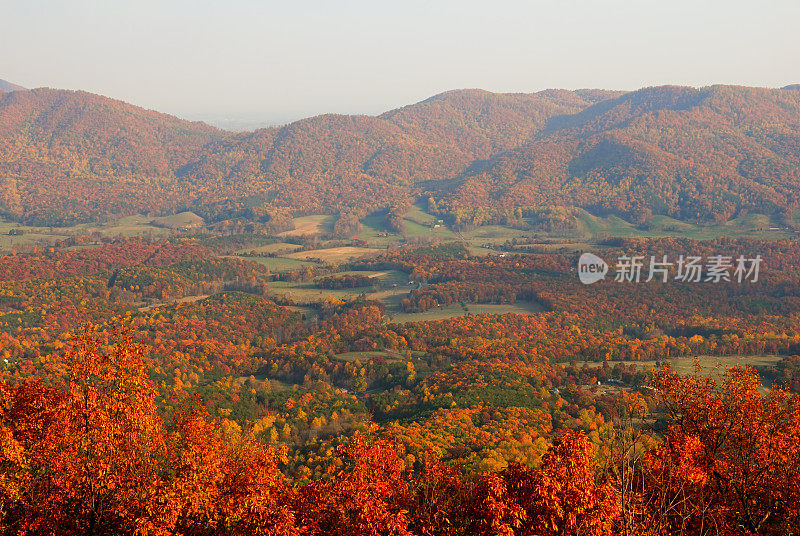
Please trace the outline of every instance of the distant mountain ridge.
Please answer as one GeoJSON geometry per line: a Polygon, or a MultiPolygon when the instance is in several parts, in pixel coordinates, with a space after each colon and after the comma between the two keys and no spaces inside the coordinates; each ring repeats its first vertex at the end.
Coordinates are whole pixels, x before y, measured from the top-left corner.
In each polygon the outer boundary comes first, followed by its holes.
{"type": "Polygon", "coordinates": [[[7,92],[17,91],[21,91],[26,90],[26,88],[12,83],[5,80],[0,79],[0,91],[7,92]]]}
{"type": "Polygon", "coordinates": [[[282,126],[241,133],[228,132],[84,92],[44,89],[0,93],[0,209],[9,217],[33,223],[60,225],[140,211],[161,215],[191,209],[210,221],[237,220],[267,222],[278,213],[366,213],[431,197],[435,210],[460,222],[481,223],[545,205],[578,206],[644,220],[654,213],[695,220],[725,219],[745,209],[788,214],[797,208],[800,175],[800,91],[726,86],[699,88],[665,86],[629,92],[597,90],[549,90],[531,94],[496,94],[481,90],[454,90],[375,116],[320,115],[282,126]]]}
{"type": "Polygon", "coordinates": [[[467,200],[473,206],[499,203],[506,206],[552,204],[577,205],[609,213],[624,214],[642,220],[654,212],[685,219],[728,219],[743,208],[771,212],[796,209],[800,180],[800,94],[790,91],[720,86],[706,88],[662,87],[639,90],[593,105],[572,116],[559,119],[532,143],[495,157],[490,163],[462,177],[459,186],[449,195],[455,204],[467,200]]]}

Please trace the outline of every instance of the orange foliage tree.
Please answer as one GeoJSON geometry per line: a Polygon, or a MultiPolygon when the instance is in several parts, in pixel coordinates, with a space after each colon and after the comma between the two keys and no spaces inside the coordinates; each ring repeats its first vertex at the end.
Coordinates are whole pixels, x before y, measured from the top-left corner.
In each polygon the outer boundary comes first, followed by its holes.
{"type": "Polygon", "coordinates": [[[777,385],[765,395],[759,391],[760,381],[754,368],[728,370],[719,386],[713,379],[697,375],[681,377],[664,368],[655,377],[672,424],[667,431],[664,444],[649,457],[647,468],[656,479],[645,488],[651,493],[662,493],[666,488],[673,492],[672,504],[678,496],[681,507],[662,517],[666,526],[691,534],[703,534],[721,530],[726,534],[794,534],[800,523],[800,398],[777,385]]]}
{"type": "Polygon", "coordinates": [[[277,456],[271,448],[244,441],[234,447],[222,442],[217,431],[201,413],[178,414],[173,432],[168,433],[155,407],[156,389],[146,372],[142,347],[133,343],[127,333],[108,350],[102,350],[100,339],[87,331],[66,351],[67,372],[62,386],[47,386],[38,380],[0,385],[0,435],[2,439],[0,493],[0,522],[6,531],[40,534],[264,534],[279,536],[298,534],[290,507],[292,495],[277,466],[277,456]]]}
{"type": "Polygon", "coordinates": [[[405,507],[409,500],[408,484],[404,478],[405,466],[391,442],[383,440],[369,445],[363,436],[357,435],[350,444],[339,449],[346,467],[335,471],[330,478],[312,483],[301,490],[299,508],[304,524],[315,534],[325,534],[335,536],[410,536],[408,512],[405,507]]]}
{"type": "Polygon", "coordinates": [[[566,431],[543,457],[541,467],[535,470],[513,463],[503,473],[485,475],[479,497],[478,509],[485,517],[477,516],[476,534],[498,535],[553,536],[568,534],[589,534],[595,536],[610,536],[616,519],[618,506],[615,491],[606,484],[596,484],[594,474],[594,454],[592,445],[582,432],[566,431]]]}

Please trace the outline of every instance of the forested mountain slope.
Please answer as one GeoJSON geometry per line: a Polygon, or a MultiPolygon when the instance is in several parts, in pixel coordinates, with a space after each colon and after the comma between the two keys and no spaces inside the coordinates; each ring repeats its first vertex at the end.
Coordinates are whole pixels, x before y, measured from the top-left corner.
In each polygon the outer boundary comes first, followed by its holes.
{"type": "Polygon", "coordinates": [[[534,142],[494,158],[490,163],[466,175],[449,196],[452,204],[522,206],[554,203],[581,206],[643,219],[651,212],[687,219],[728,219],[742,208],[772,213],[795,208],[800,176],[800,92],[724,86],[704,88],[666,87],[644,89],[595,104],[572,116],[555,118],[534,142]]]}
{"type": "Polygon", "coordinates": [[[166,214],[188,209],[198,211],[212,221],[233,218],[269,219],[275,210],[286,209],[296,214],[351,212],[359,215],[433,196],[442,215],[470,212],[477,223],[486,219],[473,213],[553,205],[578,206],[644,221],[653,213],[691,220],[725,220],[745,209],[787,215],[795,211],[800,172],[800,91],[712,85],[701,89],[665,86],[625,93],[597,90],[550,90],[532,94],[496,94],[480,90],[450,91],[376,117],[325,115],[248,133],[231,133],[88,93],[47,89],[0,93],[0,207],[6,216],[29,223],[64,225],[136,212],[166,214]]]}

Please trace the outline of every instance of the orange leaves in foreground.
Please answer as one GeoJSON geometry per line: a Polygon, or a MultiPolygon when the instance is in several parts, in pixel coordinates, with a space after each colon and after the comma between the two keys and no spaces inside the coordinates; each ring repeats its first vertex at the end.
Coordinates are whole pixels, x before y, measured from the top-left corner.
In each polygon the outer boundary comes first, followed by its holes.
{"type": "Polygon", "coordinates": [[[405,466],[390,441],[379,441],[369,445],[362,436],[357,435],[349,445],[339,449],[349,467],[335,471],[331,478],[313,483],[301,488],[299,508],[305,525],[310,528],[313,534],[324,534],[334,536],[410,536],[408,512],[400,506],[409,501],[409,491],[405,476],[405,466]]]}
{"type": "Polygon", "coordinates": [[[589,534],[597,536],[610,536],[617,513],[617,497],[610,485],[597,485],[593,475],[594,455],[592,446],[584,434],[574,431],[566,431],[543,457],[541,468],[535,470],[513,463],[503,473],[485,475],[481,485],[483,492],[482,509],[487,516],[483,523],[487,530],[475,532],[480,534],[534,536],[555,536],[565,534],[589,534]]]}
{"type": "Polygon", "coordinates": [[[372,441],[359,434],[341,448],[326,475],[317,481],[289,483],[278,467],[285,459],[270,447],[221,432],[202,409],[183,408],[165,424],[154,405],[155,389],[145,372],[142,349],[121,332],[118,343],[104,350],[91,334],[80,336],[66,352],[66,380],[48,385],[40,380],[0,384],[0,531],[8,534],[78,534],[326,536],[609,536],[613,534],[721,536],[797,534],[800,513],[800,398],[777,387],[763,395],[754,370],[731,369],[720,383],[697,376],[679,376],[665,369],[653,378],[669,425],[662,441],[638,458],[624,456],[611,462],[625,465],[628,487],[599,469],[593,445],[582,432],[563,431],[534,468],[512,463],[506,469],[469,478],[425,451],[422,474],[412,474],[409,461],[398,454],[399,445],[387,440],[372,441]]]}
{"type": "Polygon", "coordinates": [[[98,340],[85,336],[65,355],[69,368],[67,385],[63,391],[32,380],[15,387],[4,386],[2,404],[2,427],[13,427],[13,438],[22,449],[22,455],[15,459],[5,459],[5,481],[19,494],[10,518],[18,520],[15,529],[21,532],[97,533],[100,527],[111,523],[119,527],[133,527],[132,520],[144,514],[150,484],[158,477],[158,455],[164,450],[160,419],[156,415],[154,400],[155,392],[143,370],[140,348],[127,342],[116,345],[106,353],[98,353],[98,340]]]}
{"type": "Polygon", "coordinates": [[[276,455],[270,447],[245,443],[233,447],[224,443],[202,413],[180,414],[172,432],[168,433],[154,403],[156,392],[143,367],[142,350],[125,335],[119,343],[103,353],[98,340],[85,333],[67,353],[68,379],[61,390],[32,380],[15,386],[0,384],[0,436],[3,440],[1,453],[0,526],[5,532],[35,534],[257,534],[286,536],[298,533],[289,506],[290,491],[276,465],[276,455]]]}
{"type": "Polygon", "coordinates": [[[216,534],[244,534],[286,536],[299,534],[291,507],[292,494],[277,466],[280,457],[270,447],[244,442],[233,445],[223,442],[216,428],[210,423],[204,410],[184,410],[177,415],[174,430],[167,439],[166,464],[169,477],[162,480],[157,493],[159,501],[154,512],[155,523],[148,519],[147,529],[141,532],[172,534],[201,534],[209,532],[216,534]]]}
{"type": "Polygon", "coordinates": [[[667,432],[664,444],[646,460],[650,478],[655,479],[647,487],[648,493],[670,491],[673,504],[679,497],[680,506],[658,520],[673,529],[702,534],[702,526],[726,526],[726,534],[796,534],[800,521],[800,398],[775,385],[767,394],[761,394],[759,377],[755,369],[731,368],[718,386],[714,380],[697,376],[680,377],[664,369],[655,377],[672,424],[667,432]]]}

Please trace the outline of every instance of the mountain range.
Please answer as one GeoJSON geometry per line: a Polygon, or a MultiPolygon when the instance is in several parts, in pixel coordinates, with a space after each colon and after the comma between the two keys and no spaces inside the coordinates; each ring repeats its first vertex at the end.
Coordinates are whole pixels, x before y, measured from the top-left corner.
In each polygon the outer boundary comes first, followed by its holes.
{"type": "Polygon", "coordinates": [[[7,218],[40,225],[66,225],[140,212],[162,215],[191,209],[212,222],[239,219],[265,222],[281,214],[353,213],[360,216],[425,199],[440,214],[456,223],[484,223],[551,206],[577,207],[645,222],[654,213],[692,221],[726,220],[744,211],[790,215],[797,209],[800,190],[800,85],[774,89],[718,85],[701,88],[662,85],[630,92],[599,90],[550,90],[528,94],[499,94],[475,89],[450,91],[377,116],[324,115],[250,132],[231,132],[148,110],[91,93],[43,88],[0,92],[0,209],[7,218]]]}

